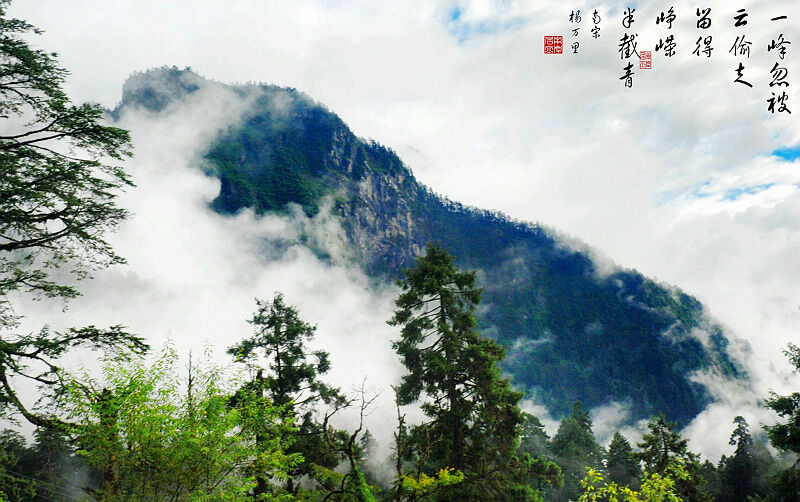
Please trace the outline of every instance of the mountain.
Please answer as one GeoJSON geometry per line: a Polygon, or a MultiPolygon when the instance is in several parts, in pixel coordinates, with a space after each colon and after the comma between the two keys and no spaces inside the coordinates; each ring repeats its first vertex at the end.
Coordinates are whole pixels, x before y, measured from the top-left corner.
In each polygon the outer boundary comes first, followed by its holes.
{"type": "MultiPolygon", "coordinates": [[[[295,89],[266,85],[244,85],[227,87],[253,99],[245,120],[210,143],[201,166],[221,181],[221,191],[211,205],[218,213],[233,214],[246,207],[261,213],[285,211],[288,203],[298,203],[309,216],[321,210],[323,198],[331,197],[358,265],[380,281],[398,278],[431,239],[439,242],[455,256],[461,268],[478,270],[478,281],[484,289],[483,302],[478,318],[483,334],[495,338],[509,350],[503,369],[513,377],[513,384],[546,405],[555,416],[565,415],[576,399],[589,408],[615,401],[630,405],[632,421],[662,411],[681,424],[687,423],[712,400],[706,388],[691,379],[693,372],[706,371],[728,378],[746,378],[726,353],[727,340],[721,328],[709,321],[700,302],[676,288],[654,282],[634,270],[603,271],[586,252],[567,245],[555,232],[533,223],[519,222],[496,212],[468,207],[440,196],[418,182],[411,171],[390,148],[356,137],[338,116],[295,89]]],[[[135,74],[124,85],[122,102],[112,114],[116,116],[126,107],[143,107],[155,113],[208,82],[193,72],[172,67],[135,74]]]]}

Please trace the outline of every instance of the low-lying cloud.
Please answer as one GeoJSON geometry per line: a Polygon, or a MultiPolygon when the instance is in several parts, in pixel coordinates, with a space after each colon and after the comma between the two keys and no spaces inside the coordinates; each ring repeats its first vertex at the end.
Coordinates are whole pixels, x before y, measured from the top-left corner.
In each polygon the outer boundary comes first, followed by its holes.
{"type": "MultiPolygon", "coordinates": [[[[136,155],[124,165],[137,186],[122,194],[119,204],[134,213],[109,240],[128,263],[97,272],[94,278],[79,285],[83,295],[62,311],[60,302],[26,302],[21,309],[27,315],[23,329],[34,331],[46,323],[55,329],[91,324],[102,325],[124,324],[132,332],[144,337],[157,350],[169,340],[185,361],[190,351],[200,355],[208,343],[214,348],[216,362],[228,366],[233,363],[224,350],[253,332],[247,321],[256,308],[254,297],[272,301],[274,292],[284,292],[286,302],[297,307],[302,319],[318,327],[312,347],[330,351],[332,370],[322,378],[348,393],[365,378],[367,391],[381,394],[365,424],[386,448],[396,418],[390,386],[398,382],[402,368],[389,343],[398,334],[385,323],[392,315],[396,290],[390,285],[377,285],[356,268],[351,267],[339,221],[330,215],[330,201],[311,219],[298,206],[289,207],[287,214],[258,217],[247,209],[232,217],[213,213],[208,204],[219,193],[219,180],[205,175],[198,167],[201,157],[213,138],[227,127],[236,125],[248,108],[250,96],[242,98],[224,86],[208,84],[157,114],[141,109],[125,109],[116,125],[131,130],[136,155]],[[327,259],[320,259],[313,249],[324,253],[327,259]]],[[[96,370],[100,364],[84,355],[74,362],[96,370]]],[[[345,412],[344,424],[353,424],[345,412]]]]}
{"type": "MultiPolygon", "coordinates": [[[[623,88],[617,42],[622,35],[621,4],[607,3],[516,2],[475,0],[379,4],[358,0],[331,3],[312,0],[269,6],[244,0],[210,1],[188,10],[180,3],[128,1],[100,4],[90,0],[17,2],[10,11],[47,30],[37,41],[47,50],[58,50],[71,73],[68,91],[79,100],[97,100],[111,107],[118,99],[120,82],[133,70],[168,64],[187,65],[222,81],[264,80],[301,89],[336,111],[359,135],[373,137],[397,150],[423,182],[454,200],[502,211],[520,219],[543,222],[596,247],[616,263],[670,283],[699,298],[732,338],[731,350],[753,379],[753,400],[800,387],[780,350],[797,338],[800,270],[800,219],[799,160],[778,159],[769,153],[800,145],[800,122],[792,115],[767,113],[769,69],[775,59],[765,46],[780,31],[792,42],[785,63],[791,76],[800,74],[796,57],[800,3],[790,0],[748,5],[749,23],[742,32],[732,26],[733,6],[720,0],[710,0],[715,50],[711,58],[694,56],[696,5],[686,0],[671,3],[678,16],[674,30],[679,53],[671,62],[654,52],[654,69],[636,71],[633,89],[623,88]],[[542,35],[570,34],[568,15],[577,8],[583,12],[580,55],[543,56],[542,35]],[[733,83],[737,58],[727,52],[739,32],[753,40],[753,55],[745,63],[753,89],[733,83]],[[594,8],[602,16],[601,37],[595,41],[587,35],[594,8]],[[769,21],[775,15],[788,15],[786,24],[769,21]]],[[[285,220],[257,220],[245,213],[232,220],[204,213],[206,201],[217,193],[216,181],[185,173],[156,189],[137,211],[143,215],[149,204],[162,204],[164,211],[139,220],[154,225],[154,241],[137,242],[134,218],[115,241],[132,264],[97,276],[110,287],[98,299],[132,313],[140,331],[161,332],[185,325],[200,334],[210,327],[235,338],[246,332],[253,295],[271,296],[258,287],[260,274],[272,274],[267,289],[282,289],[309,321],[321,323],[311,301],[304,305],[302,283],[312,292],[317,284],[289,266],[306,262],[311,270],[332,272],[298,247],[286,255],[289,272],[261,263],[232,242],[258,249],[258,240],[246,232],[281,234],[285,220]],[[215,307],[216,295],[201,295],[212,284],[236,298],[232,283],[243,290],[230,313],[208,320],[198,306],[215,307]],[[175,304],[183,310],[149,320],[145,309],[175,296],[194,300],[175,304]],[[237,265],[223,272],[218,262],[183,256],[185,249],[207,251],[237,265]],[[157,248],[161,237],[162,262],[137,249],[157,248]],[[212,243],[188,235],[194,232],[223,239],[212,243]],[[183,196],[181,204],[168,200],[167,191],[183,196]],[[237,333],[230,319],[242,320],[237,333]],[[125,249],[125,236],[137,246],[125,249]],[[190,323],[193,314],[207,322],[190,323]]],[[[727,444],[729,423],[748,403],[736,403],[717,416],[703,414],[687,429],[697,449],[727,444]]],[[[638,4],[635,15],[640,49],[654,45],[666,32],[653,21],[664,4],[638,4]]],[[[389,298],[385,303],[364,299],[360,306],[375,310],[376,334],[385,328],[376,320],[391,311],[389,298]]],[[[149,152],[155,176],[170,157],[169,149],[149,152]]],[[[129,195],[145,198],[146,179],[133,173],[141,187],[129,195]]],[[[800,108],[793,80],[788,107],[800,108]]],[[[76,302],[68,316],[89,305],[76,302]]],[[[729,389],[719,388],[721,404],[729,389]]]]}

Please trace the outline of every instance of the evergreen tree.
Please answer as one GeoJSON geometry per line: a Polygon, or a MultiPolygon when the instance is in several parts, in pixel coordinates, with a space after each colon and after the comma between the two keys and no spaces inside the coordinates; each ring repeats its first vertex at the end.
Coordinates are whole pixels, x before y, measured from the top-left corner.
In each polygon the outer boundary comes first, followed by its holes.
{"type": "Polygon", "coordinates": [[[551,456],[549,445],[550,439],[542,423],[538,417],[528,413],[523,413],[523,421],[518,450],[520,453],[527,454],[534,458],[541,456],[547,457],[551,456]]]}
{"type": "Polygon", "coordinates": [[[636,444],[640,450],[633,455],[643,462],[646,474],[665,474],[670,466],[673,459],[682,462],[689,475],[689,479],[680,479],[676,481],[679,493],[687,502],[704,501],[710,498],[701,488],[704,482],[700,475],[699,456],[687,449],[688,440],[681,437],[680,433],[675,430],[676,423],[667,421],[663,413],[651,419],[648,425],[649,432],[644,434],[641,442],[636,444]]]}
{"type": "Polygon", "coordinates": [[[727,457],[723,455],[720,460],[717,467],[711,461],[706,460],[700,465],[699,472],[701,478],[705,481],[704,490],[714,501],[720,501],[723,488],[720,478],[720,470],[726,461],[727,457]]]}
{"type": "Polygon", "coordinates": [[[358,441],[358,463],[361,468],[366,481],[370,485],[378,485],[378,471],[381,462],[377,457],[377,442],[369,430],[366,430],[361,436],[358,441]]]}
{"type": "Polygon", "coordinates": [[[408,371],[397,390],[398,404],[409,404],[423,398],[422,409],[429,421],[410,429],[408,437],[418,468],[417,485],[423,476],[442,478],[442,473],[451,469],[463,475],[463,480],[450,484],[444,483],[434,496],[436,500],[456,501],[489,500],[534,500],[538,492],[534,480],[555,479],[557,470],[547,461],[517,454],[518,441],[523,415],[518,406],[521,394],[512,390],[507,380],[501,378],[498,363],[504,358],[504,351],[495,341],[483,338],[477,333],[474,312],[480,300],[481,290],[475,287],[475,272],[460,272],[448,253],[436,245],[428,244],[425,256],[418,258],[415,267],[404,272],[405,278],[397,281],[403,291],[396,300],[397,309],[389,324],[401,327],[401,338],[392,344],[408,371]]]}
{"type": "Polygon", "coordinates": [[[61,420],[32,409],[15,390],[14,382],[26,381],[31,385],[45,385],[56,395],[64,391],[58,360],[67,351],[78,346],[105,350],[133,349],[141,353],[148,348],[141,339],[128,334],[118,327],[108,329],[86,328],[57,333],[44,329],[39,333],[22,335],[15,333],[21,315],[13,308],[9,293],[20,292],[65,300],[79,295],[72,279],[85,279],[92,270],[124,261],[104,239],[105,232],[114,229],[128,214],[116,205],[117,193],[132,184],[123,170],[116,162],[131,154],[128,131],[100,124],[104,111],[98,104],[73,105],[62,88],[68,72],[58,66],[55,54],[31,48],[26,40],[29,34],[41,32],[24,21],[5,17],[9,0],[0,1],[0,400],[3,407],[11,407],[35,426],[65,427],[61,420]],[[63,269],[56,277],[51,274],[55,269],[63,269]]]}
{"type": "MultiPolygon", "coordinates": [[[[774,499],[780,501],[795,501],[800,500],[800,391],[784,396],[771,393],[770,398],[766,400],[766,406],[775,411],[781,417],[787,421],[764,427],[771,444],[781,451],[789,454],[793,457],[791,467],[776,475],[774,481],[772,489],[774,499]]],[[[800,371],[800,347],[790,343],[784,353],[789,359],[796,371],[800,371]]]]}
{"type": "Polygon", "coordinates": [[[639,461],[634,457],[632,448],[627,439],[622,436],[619,432],[616,432],[608,448],[605,459],[606,473],[607,471],[609,481],[622,485],[630,486],[634,490],[638,489],[639,479],[642,473],[639,461]]]}
{"type": "Polygon", "coordinates": [[[8,429],[0,431],[0,501],[5,500],[4,497],[14,500],[24,500],[33,497],[36,493],[34,480],[28,475],[22,476],[25,469],[24,460],[28,452],[25,440],[18,432],[8,429]]]}
{"type": "Polygon", "coordinates": [[[585,476],[588,468],[600,468],[602,464],[602,448],[597,442],[592,431],[592,422],[588,413],[584,410],[580,401],[573,404],[573,413],[562,421],[556,434],[550,443],[550,449],[554,457],[554,461],[561,467],[564,478],[564,483],[562,488],[552,491],[554,500],[576,500],[580,494],[580,482],[585,476]]]}
{"type": "Polygon", "coordinates": [[[721,459],[719,468],[720,492],[717,499],[721,502],[745,502],[751,497],[762,497],[766,495],[766,487],[764,481],[766,469],[770,463],[756,457],[756,449],[754,441],[750,433],[746,420],[738,415],[734,420],[736,427],[731,436],[730,441],[736,448],[733,456],[721,459]]]}
{"type": "MultiPolygon", "coordinates": [[[[291,471],[286,486],[288,493],[296,493],[299,487],[296,482],[298,477],[314,474],[314,464],[332,468],[340,462],[339,456],[331,453],[323,437],[324,429],[312,414],[314,407],[322,403],[344,403],[338,388],[331,387],[317,378],[330,370],[328,353],[324,351],[307,352],[306,343],[313,338],[316,328],[300,319],[297,309],[285,304],[283,294],[276,293],[271,303],[256,299],[258,309],[248,322],[254,326],[254,335],[231,347],[228,351],[239,362],[245,363],[254,375],[253,379],[240,391],[239,395],[253,393],[260,398],[266,398],[274,405],[283,409],[287,417],[297,414],[300,418],[297,435],[292,445],[288,447],[287,452],[303,454],[304,462],[291,471]]],[[[257,474],[256,496],[268,493],[270,489],[269,479],[265,476],[257,474]]],[[[256,442],[268,441],[257,435],[256,442]]]]}

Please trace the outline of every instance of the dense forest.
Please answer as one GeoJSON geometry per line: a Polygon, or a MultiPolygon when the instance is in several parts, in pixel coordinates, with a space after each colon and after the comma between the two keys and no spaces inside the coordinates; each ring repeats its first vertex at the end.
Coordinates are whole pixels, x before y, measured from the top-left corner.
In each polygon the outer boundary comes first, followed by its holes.
{"type": "MultiPolygon", "coordinates": [[[[117,204],[117,194],[131,184],[123,163],[132,153],[129,132],[103,124],[104,110],[96,104],[74,105],[62,89],[66,73],[53,54],[29,47],[26,36],[37,31],[25,21],[5,17],[8,0],[0,0],[0,116],[4,122],[0,139],[0,409],[6,422],[25,421],[35,428],[31,441],[10,426],[0,434],[0,501],[94,500],[99,501],[556,501],[693,501],[800,500],[800,393],[765,396],[765,405],[778,413],[780,420],[757,431],[740,416],[730,417],[732,454],[713,463],[690,451],[676,424],[660,413],[650,419],[646,433],[632,441],[618,433],[606,448],[594,438],[591,415],[576,401],[551,438],[538,418],[519,409],[522,396],[500,372],[506,351],[497,340],[481,335],[475,315],[484,295],[473,271],[462,270],[451,250],[429,242],[399,280],[394,315],[386,321],[399,331],[392,345],[406,372],[393,391],[398,415],[390,454],[381,456],[364,421],[376,398],[364,386],[350,394],[325,382],[332,365],[326,351],[308,349],[317,329],[281,294],[256,301],[250,322],[253,334],[228,346],[229,363],[242,370],[232,374],[205,357],[180,361],[173,346],[150,348],[142,337],[117,326],[19,333],[23,311],[15,300],[20,293],[68,301],[80,293],[71,278],[90,280],[90,271],[125,262],[104,239],[129,214],[117,204]],[[96,350],[105,364],[100,375],[66,371],[61,362],[73,350],[96,350]],[[332,424],[347,410],[359,418],[350,428],[340,429],[332,424]],[[421,407],[423,420],[411,420],[406,412],[411,405],[421,407]],[[23,389],[38,388],[35,399],[23,389]]],[[[789,344],[785,354],[800,372],[800,348],[789,344]]]]}

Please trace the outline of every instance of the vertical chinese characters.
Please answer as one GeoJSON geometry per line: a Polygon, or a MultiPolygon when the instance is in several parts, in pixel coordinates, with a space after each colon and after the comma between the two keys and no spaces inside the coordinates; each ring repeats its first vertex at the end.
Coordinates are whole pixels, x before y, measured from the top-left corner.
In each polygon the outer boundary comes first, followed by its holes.
{"type": "MultiPolygon", "coordinates": [[[[637,41],[636,43],[637,33],[630,34],[626,31],[618,44],[620,56],[623,61],[627,60],[627,64],[623,68],[624,73],[620,78],[624,83],[625,87],[631,88],[633,84],[633,65],[630,59],[634,54],[639,55],[636,49],[637,41]]],[[[622,25],[626,30],[631,28],[634,21],[634,13],[636,9],[628,7],[623,16],[622,25]]]]}
{"type": "MultiPolygon", "coordinates": [[[[780,61],[775,61],[770,71],[770,80],[769,85],[771,92],[771,96],[767,101],[768,105],[767,110],[771,113],[786,113],[791,114],[791,110],[788,107],[789,96],[786,91],[789,86],[788,76],[789,74],[788,70],[783,64],[785,58],[788,51],[788,46],[792,43],[785,39],[783,33],[779,33],[779,35],[771,40],[767,47],[767,52],[773,54],[780,61]]],[[[787,19],[787,15],[774,17],[770,20],[773,22],[779,22],[784,23],[787,19]]]]}
{"type": "Polygon", "coordinates": [[[600,37],[600,29],[599,25],[601,21],[601,17],[596,9],[595,9],[592,17],[592,21],[594,25],[591,30],[592,36],[596,39],[600,37]]]}
{"type": "Polygon", "coordinates": [[[572,26],[571,27],[572,35],[574,39],[571,46],[573,50],[573,54],[578,54],[578,51],[580,44],[577,38],[579,35],[579,25],[582,21],[581,14],[581,10],[573,10],[569,16],[569,21],[572,26]]]}
{"type": "MultiPolygon", "coordinates": [[[[676,44],[674,36],[671,32],[669,35],[664,38],[660,38],[654,49],[655,52],[662,51],[664,56],[670,58],[675,55],[676,44]]],[[[661,12],[656,18],[656,25],[664,24],[667,26],[667,30],[672,30],[672,24],[677,19],[672,5],[666,12],[661,12]]]]}
{"type": "MultiPolygon", "coordinates": [[[[751,83],[744,79],[744,73],[745,67],[742,59],[749,59],[751,42],[746,39],[746,36],[743,32],[740,36],[738,33],[732,46],[728,52],[739,58],[738,66],[735,68],[736,76],[734,83],[738,83],[751,88],[753,87],[751,83]]],[[[748,15],[745,8],[738,10],[734,18],[734,28],[743,28],[748,22],[746,19],[748,15]]]]}
{"type": "MultiPolygon", "coordinates": [[[[709,59],[713,50],[712,43],[713,36],[709,34],[705,36],[701,35],[698,38],[696,42],[696,47],[692,53],[692,54],[700,57],[701,53],[706,55],[709,59]]],[[[696,14],[698,18],[696,23],[697,29],[704,30],[710,29],[711,25],[711,20],[710,16],[711,12],[711,7],[702,9],[698,8],[696,10],[696,14]]]]}

